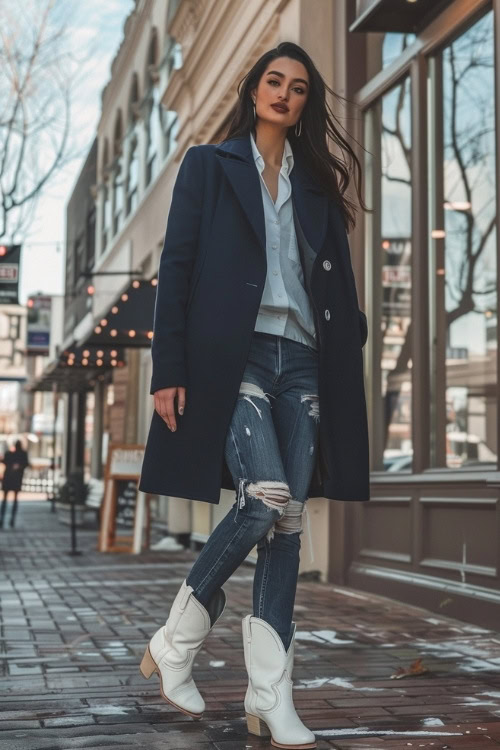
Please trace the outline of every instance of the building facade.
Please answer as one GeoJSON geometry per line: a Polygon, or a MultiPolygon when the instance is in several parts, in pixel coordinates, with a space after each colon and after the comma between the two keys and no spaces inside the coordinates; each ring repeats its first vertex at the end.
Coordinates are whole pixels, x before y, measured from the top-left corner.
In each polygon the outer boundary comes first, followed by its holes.
{"type": "MultiPolygon", "coordinates": [[[[145,442],[153,405],[149,390],[151,370],[147,316],[134,326],[128,313],[135,294],[154,287],[174,182],[183,154],[191,144],[219,142],[224,132],[240,80],[262,53],[283,40],[295,41],[309,52],[327,83],[342,98],[329,101],[363,163],[364,195],[371,212],[361,212],[349,239],[361,307],[368,315],[369,336],[364,355],[370,438],[372,499],[364,504],[308,499],[311,536],[303,534],[301,572],[317,571],[320,578],[386,594],[491,626],[500,606],[500,533],[498,443],[498,261],[499,95],[497,42],[500,22],[500,0],[400,0],[257,0],[246,4],[223,0],[137,0],[102,96],[102,113],[97,132],[96,227],[92,306],[77,331],[79,344],[112,345],[111,329],[123,347],[126,372],[112,374],[124,381],[121,434],[126,442],[145,442]]],[[[222,491],[219,506],[171,497],[162,500],[170,533],[189,534],[193,544],[202,544],[234,500],[234,493],[222,491]]]]}
{"type": "Polygon", "coordinates": [[[354,247],[363,279],[364,305],[371,324],[371,336],[365,352],[371,440],[372,501],[353,510],[347,580],[354,585],[412,601],[491,625],[498,621],[500,541],[498,449],[498,232],[499,123],[498,40],[500,5],[496,2],[454,1],[435,3],[400,3],[399,17],[385,2],[358,2],[357,15],[349,25],[351,35],[363,39],[365,80],[348,92],[356,104],[359,139],[365,148],[366,199],[375,212],[366,215],[354,247]]]}

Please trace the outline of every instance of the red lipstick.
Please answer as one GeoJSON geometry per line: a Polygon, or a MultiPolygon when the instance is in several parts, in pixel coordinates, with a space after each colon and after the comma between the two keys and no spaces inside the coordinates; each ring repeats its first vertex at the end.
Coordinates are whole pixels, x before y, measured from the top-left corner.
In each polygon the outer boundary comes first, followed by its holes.
{"type": "Polygon", "coordinates": [[[287,105],[283,103],[275,103],[271,105],[275,110],[279,112],[284,113],[289,111],[289,109],[287,105]]]}

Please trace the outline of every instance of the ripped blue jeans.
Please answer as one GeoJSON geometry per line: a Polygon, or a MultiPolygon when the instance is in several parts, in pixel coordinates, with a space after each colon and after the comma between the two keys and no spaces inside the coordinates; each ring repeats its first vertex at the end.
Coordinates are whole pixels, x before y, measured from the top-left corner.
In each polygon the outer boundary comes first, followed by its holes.
{"type": "Polygon", "coordinates": [[[238,489],[235,503],[213,531],[202,549],[187,578],[187,584],[193,587],[195,596],[204,606],[245,559],[256,544],[258,557],[253,584],[253,614],[267,621],[279,633],[286,649],[289,644],[299,565],[303,514],[318,447],[319,418],[318,379],[318,351],[307,345],[278,335],[254,332],[247,362],[226,440],[225,457],[235,485],[238,489]]]}

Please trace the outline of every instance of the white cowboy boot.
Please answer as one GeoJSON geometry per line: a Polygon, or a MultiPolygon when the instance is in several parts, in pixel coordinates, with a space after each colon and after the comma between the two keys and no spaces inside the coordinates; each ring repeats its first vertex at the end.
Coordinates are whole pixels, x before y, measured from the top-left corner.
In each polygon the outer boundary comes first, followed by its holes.
{"type": "Polygon", "coordinates": [[[252,615],[243,618],[242,625],[245,662],[249,678],[249,682],[244,702],[248,731],[259,736],[271,735],[271,743],[274,747],[294,749],[317,747],[315,735],[302,723],[295,710],[292,695],[292,678],[296,624],[292,622],[293,631],[289,647],[286,652],[280,636],[267,621],[252,615]]]}
{"type": "Polygon", "coordinates": [[[174,600],[166,624],[156,631],[149,642],[140,665],[140,671],[147,680],[156,671],[160,678],[160,690],[164,699],[181,711],[195,718],[200,718],[205,708],[205,703],[197,688],[191,675],[194,660],[208,634],[225,609],[226,599],[225,593],[221,587],[212,597],[207,609],[194,597],[192,588],[184,580],[174,600]]]}

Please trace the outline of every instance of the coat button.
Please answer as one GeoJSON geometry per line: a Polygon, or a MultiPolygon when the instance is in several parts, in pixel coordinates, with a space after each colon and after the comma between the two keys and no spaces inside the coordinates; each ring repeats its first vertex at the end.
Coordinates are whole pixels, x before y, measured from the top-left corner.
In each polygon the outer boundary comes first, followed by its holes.
{"type": "Polygon", "coordinates": [[[325,309],[325,314],[324,312],[326,320],[329,320],[330,318],[330,311],[327,309],[325,309]]]}
{"type": "Polygon", "coordinates": [[[328,271],[329,270],[331,269],[331,262],[328,260],[324,260],[323,263],[323,268],[328,271]]]}

